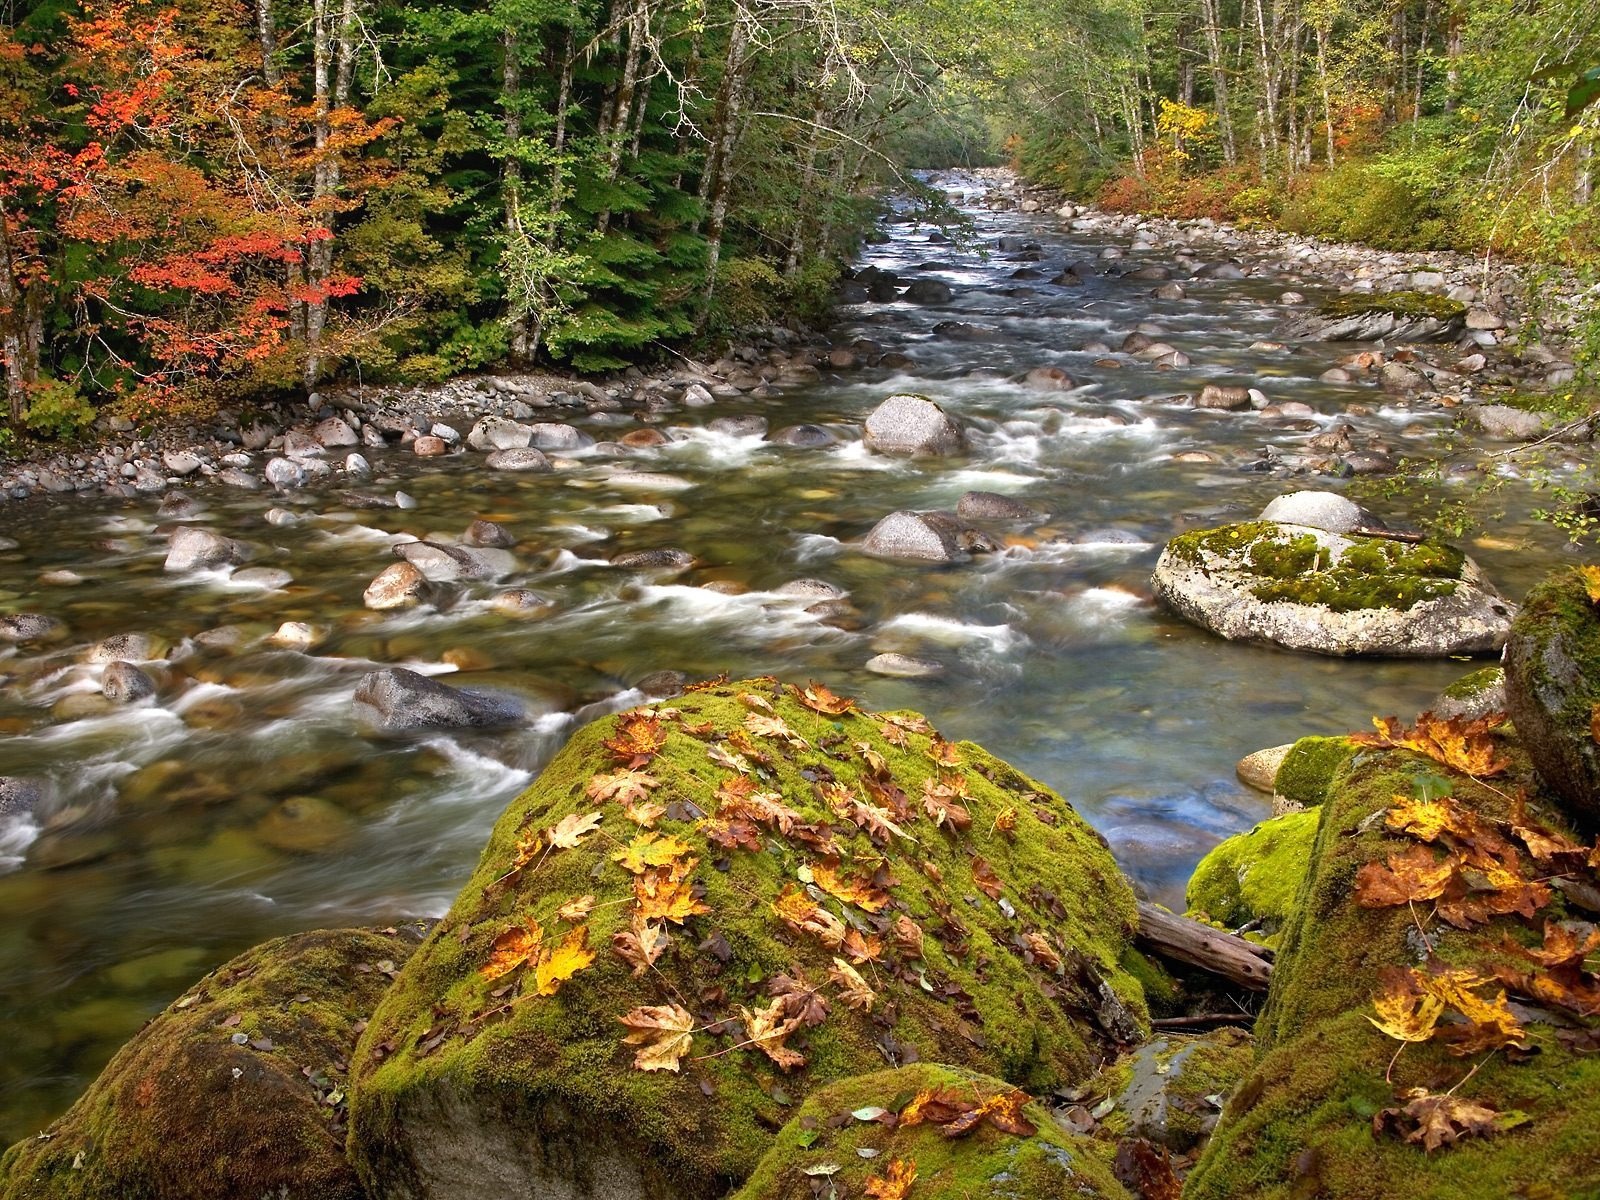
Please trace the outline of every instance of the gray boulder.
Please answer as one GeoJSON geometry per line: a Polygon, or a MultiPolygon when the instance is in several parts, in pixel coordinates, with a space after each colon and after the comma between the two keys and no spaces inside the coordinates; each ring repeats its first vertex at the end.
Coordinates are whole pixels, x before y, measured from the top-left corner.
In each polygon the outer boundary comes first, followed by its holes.
{"type": "Polygon", "coordinates": [[[235,565],[248,559],[248,549],[241,543],[207,530],[193,527],[184,527],[174,531],[170,539],[168,552],[163,569],[169,572],[179,572],[235,565]]]}
{"type": "Polygon", "coordinates": [[[85,657],[88,663],[111,663],[119,660],[133,662],[152,661],[164,657],[164,643],[151,635],[143,633],[126,633],[111,636],[93,646],[85,657]]]}
{"type": "Polygon", "coordinates": [[[24,613],[0,614],[0,641],[22,643],[44,640],[60,632],[63,627],[59,620],[42,614],[24,613]]]}
{"type": "Polygon", "coordinates": [[[0,776],[0,817],[26,816],[34,812],[44,798],[43,788],[35,781],[24,777],[0,776]]]}
{"type": "Polygon", "coordinates": [[[350,424],[338,417],[330,417],[317,424],[312,431],[312,435],[320,445],[326,448],[337,448],[352,447],[360,444],[360,436],[350,424]]]}
{"type": "Polygon", "coordinates": [[[389,734],[440,728],[498,728],[518,723],[524,716],[522,706],[510,697],[474,690],[453,688],[409,669],[388,668],[370,673],[361,680],[351,700],[357,724],[372,732],[389,734]]]}
{"type": "Polygon", "coordinates": [[[450,582],[458,580],[481,580],[494,579],[510,573],[516,566],[513,556],[503,549],[459,546],[427,541],[401,542],[393,547],[395,554],[417,569],[431,582],[450,582]]]}
{"type": "Polygon", "coordinates": [[[911,394],[897,394],[885,399],[868,417],[864,426],[864,443],[868,449],[878,453],[916,455],[945,455],[961,453],[966,449],[966,438],[962,427],[937,404],[925,397],[911,394]]]}
{"type": "Polygon", "coordinates": [[[505,527],[494,521],[478,519],[471,523],[463,539],[468,546],[507,549],[515,545],[515,538],[505,527]]]}
{"type": "Polygon", "coordinates": [[[1496,651],[1504,644],[1515,608],[1484,581],[1475,563],[1455,549],[1436,542],[1413,543],[1258,520],[1184,535],[1167,543],[1151,580],[1156,598],[1181,617],[1228,639],[1277,645],[1289,649],[1335,656],[1364,655],[1431,657],[1496,651]]]}
{"type": "Polygon", "coordinates": [[[933,678],[945,673],[944,665],[934,660],[922,659],[893,652],[886,652],[874,656],[864,664],[864,669],[878,675],[894,678],[933,678]]]}
{"type": "Polygon", "coordinates": [[[1355,530],[1382,530],[1387,528],[1381,518],[1338,493],[1323,491],[1299,491],[1275,498],[1261,512],[1259,520],[1301,525],[1336,533],[1348,533],[1355,530]]]}
{"type": "Polygon", "coordinates": [[[131,703],[152,696],[156,690],[156,683],[149,675],[133,664],[125,661],[114,661],[107,664],[102,675],[101,693],[115,703],[131,703]]]}
{"type": "Polygon", "coordinates": [[[1468,412],[1469,417],[1478,428],[1489,437],[1512,441],[1530,441],[1542,436],[1546,430],[1545,421],[1540,414],[1504,405],[1475,405],[1468,412]]]}
{"type": "Polygon", "coordinates": [[[610,560],[613,566],[629,569],[657,569],[684,570],[694,565],[696,559],[689,552],[675,548],[656,548],[619,553],[610,560]]]}
{"type": "Polygon", "coordinates": [[[548,472],[553,469],[549,460],[542,451],[531,447],[498,450],[491,452],[484,461],[489,468],[496,470],[527,472],[548,472]]]}
{"type": "Polygon", "coordinates": [[[1251,407],[1251,397],[1247,388],[1240,386],[1230,386],[1207,384],[1195,399],[1195,408],[1231,411],[1240,411],[1251,407]]]}
{"type": "Polygon", "coordinates": [[[823,426],[812,424],[800,424],[783,428],[771,434],[768,440],[774,444],[802,448],[821,448],[833,445],[839,440],[832,431],[823,426]]]}
{"type": "Polygon", "coordinates": [[[871,555],[884,558],[948,563],[964,560],[969,552],[993,551],[997,546],[988,535],[972,528],[953,514],[939,511],[919,512],[906,510],[889,514],[877,523],[861,542],[861,549],[871,555]]]}
{"type": "Polygon", "coordinates": [[[1049,514],[1040,511],[1011,497],[987,491],[969,491],[962,496],[957,504],[956,515],[966,520],[991,520],[1035,523],[1045,520],[1049,514]]]}
{"type": "Polygon", "coordinates": [[[307,477],[304,465],[289,458],[275,457],[267,463],[264,473],[266,481],[275,488],[285,490],[303,486],[307,477]]]}
{"type": "Polygon", "coordinates": [[[929,279],[920,279],[911,283],[902,296],[908,302],[921,305],[937,305],[948,304],[953,298],[953,292],[949,285],[937,280],[929,279]]]}
{"type": "Polygon", "coordinates": [[[533,444],[534,427],[512,420],[492,415],[483,417],[472,427],[467,436],[468,445],[473,449],[482,452],[527,448],[533,444]]]}
{"type": "Polygon", "coordinates": [[[529,426],[533,446],[544,451],[560,451],[569,452],[587,449],[595,444],[594,439],[582,431],[569,424],[543,422],[529,426]]]}
{"type": "Polygon", "coordinates": [[[370,582],[363,594],[363,602],[366,608],[383,611],[410,607],[429,602],[433,595],[433,587],[421,571],[408,562],[398,562],[386,568],[370,582]]]}

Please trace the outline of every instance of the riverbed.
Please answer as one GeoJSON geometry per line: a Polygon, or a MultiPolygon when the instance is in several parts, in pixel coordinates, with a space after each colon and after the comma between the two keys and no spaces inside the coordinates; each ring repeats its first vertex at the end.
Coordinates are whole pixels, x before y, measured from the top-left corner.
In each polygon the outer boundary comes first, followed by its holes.
{"type": "MultiPolygon", "coordinates": [[[[29,502],[0,511],[0,610],[44,613],[65,623],[61,640],[0,653],[0,775],[41,779],[47,796],[34,817],[0,826],[0,1140],[29,1135],[67,1105],[124,1040],[190,982],[242,948],[282,932],[442,914],[473,863],[495,817],[581,722],[644,700],[633,684],[655,672],[816,679],[873,707],[924,711],[947,737],[977,740],[1060,791],[1108,838],[1127,872],[1154,897],[1178,907],[1189,869],[1214,842],[1267,816],[1270,802],[1234,781],[1239,756],[1301,736],[1366,727],[1372,714],[1413,714],[1470,663],[1327,659],[1222,642],[1156,608],[1147,583],[1162,544],[1177,532],[1253,515],[1276,494],[1345,481],[1260,468],[1265,446],[1291,459],[1315,433],[1343,420],[1402,454],[1427,454],[1455,418],[1434,396],[1407,400],[1320,376],[1354,348],[1307,343],[1269,349],[1290,285],[1319,298],[1300,277],[1192,278],[1168,246],[1102,259],[1106,238],[1064,230],[1057,216],[985,208],[981,179],[945,178],[974,224],[975,248],[954,249],[914,222],[895,222],[864,263],[952,288],[948,304],[862,303],[842,309],[832,343],[911,365],[822,369],[819,381],[659,415],[665,446],[616,450],[617,413],[570,417],[601,446],[565,452],[551,474],[493,473],[471,452],[424,459],[400,448],[365,450],[374,472],[357,490],[375,498],[403,491],[416,506],[373,508],[348,499],[349,485],[276,494],[209,487],[190,492],[199,509],[181,519],[250,544],[255,573],[163,571],[172,520],[157,514],[160,497],[29,502]],[[529,716],[513,731],[374,740],[356,728],[349,698],[362,675],[386,664],[517,695],[529,716]],[[371,612],[362,592],[406,537],[457,538],[477,518],[508,529],[517,566],[501,580],[463,583],[444,607],[371,612]],[[880,561],[854,547],[879,518],[898,509],[950,509],[970,490],[1004,493],[1050,515],[1040,524],[986,523],[1000,549],[951,566],[880,561]],[[857,427],[884,397],[907,389],[930,396],[969,426],[970,452],[936,460],[868,454],[857,427]],[[159,690],[132,707],[100,703],[101,665],[84,661],[91,645],[126,633],[150,634],[165,656],[143,664],[159,690]],[[1175,399],[1209,383],[1243,383],[1315,411],[1297,422],[1193,408],[1175,399]],[[827,426],[838,440],[812,449],[709,427],[728,415],[827,426]],[[1167,368],[1116,350],[1142,322],[1191,361],[1167,368]],[[667,547],[688,551],[696,565],[678,572],[611,565],[618,553],[667,547]],[[885,678],[864,668],[885,651],[941,664],[934,678],[885,678]],[[1164,300],[1125,272],[1142,264],[1177,265],[1185,296],[1164,300]],[[547,603],[531,615],[508,616],[491,602],[508,587],[533,590],[547,603]],[[1023,371],[1054,365],[1073,377],[1071,391],[1039,391],[1016,382],[1023,371]],[[779,590],[796,579],[820,579],[846,592],[843,604],[779,590]],[[298,649],[267,640],[285,621],[306,623],[310,640],[298,649]],[[1070,262],[1101,263],[1072,288],[1049,283],[1070,262]]],[[[1506,514],[1466,546],[1507,596],[1570,556],[1559,533],[1527,516],[1533,498],[1514,489],[1493,501],[1506,514]]],[[[1415,518],[1398,499],[1386,518],[1415,518]]]]}

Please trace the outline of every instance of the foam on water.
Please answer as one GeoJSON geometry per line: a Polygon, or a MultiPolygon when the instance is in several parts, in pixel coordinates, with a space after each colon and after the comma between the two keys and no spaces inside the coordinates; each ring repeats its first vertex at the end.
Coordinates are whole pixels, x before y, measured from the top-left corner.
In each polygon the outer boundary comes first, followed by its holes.
{"type": "Polygon", "coordinates": [[[984,625],[928,613],[912,612],[893,617],[879,628],[881,632],[907,633],[936,644],[955,647],[978,643],[1002,655],[1025,643],[1027,639],[1008,624],[984,625]]]}

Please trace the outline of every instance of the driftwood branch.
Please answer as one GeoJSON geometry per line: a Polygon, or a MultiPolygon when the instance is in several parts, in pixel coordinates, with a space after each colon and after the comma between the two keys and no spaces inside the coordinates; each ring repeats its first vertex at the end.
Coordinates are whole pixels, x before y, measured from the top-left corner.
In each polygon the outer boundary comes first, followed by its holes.
{"type": "Polygon", "coordinates": [[[1138,913],[1140,924],[1139,939],[1157,953],[1221,976],[1240,986],[1257,991],[1267,990],[1272,973],[1270,951],[1244,939],[1215,929],[1200,922],[1178,916],[1147,902],[1138,902],[1138,913]]]}

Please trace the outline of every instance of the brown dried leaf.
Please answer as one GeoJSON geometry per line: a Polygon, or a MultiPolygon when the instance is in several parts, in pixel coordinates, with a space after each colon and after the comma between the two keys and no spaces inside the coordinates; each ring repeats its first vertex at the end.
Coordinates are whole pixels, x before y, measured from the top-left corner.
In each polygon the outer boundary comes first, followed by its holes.
{"type": "Polygon", "coordinates": [[[785,1071],[805,1065],[806,1059],[802,1054],[787,1047],[784,1042],[802,1025],[799,1017],[786,1017],[783,999],[775,999],[764,1008],[753,1011],[741,1005],[738,1011],[745,1025],[748,1040],[785,1071]]]}
{"type": "Polygon", "coordinates": [[[617,757],[635,767],[641,766],[655,756],[666,743],[667,733],[661,720],[652,714],[633,712],[620,715],[614,735],[604,740],[603,745],[617,757]]]}
{"type": "Polygon", "coordinates": [[[1388,1132],[1399,1134],[1409,1143],[1421,1144],[1426,1152],[1449,1146],[1465,1137],[1484,1136],[1520,1123],[1526,1118],[1517,1113],[1502,1114],[1484,1104],[1458,1096],[1431,1093],[1423,1088],[1413,1088],[1402,1094],[1407,1103],[1402,1107],[1382,1110],[1373,1117],[1373,1136],[1379,1137],[1388,1132]]]}
{"type": "Polygon", "coordinates": [[[479,971],[485,979],[493,980],[502,977],[540,954],[543,935],[542,925],[534,918],[528,915],[522,925],[514,927],[500,934],[491,945],[491,957],[479,971]]]}
{"type": "Polygon", "coordinates": [[[1506,713],[1495,713],[1472,719],[1462,716],[1441,719],[1431,712],[1423,712],[1411,728],[1404,727],[1396,717],[1374,718],[1377,734],[1352,734],[1351,740],[1364,745],[1410,749],[1463,773],[1479,778],[1487,778],[1501,774],[1510,767],[1510,760],[1501,755],[1489,732],[1507,722],[1506,713]]]}
{"type": "Polygon", "coordinates": [[[802,705],[822,715],[829,716],[838,716],[859,711],[855,700],[837,696],[826,686],[811,680],[809,686],[802,690],[797,687],[791,688],[802,705]]]}
{"type": "Polygon", "coordinates": [[[664,1070],[679,1073],[681,1059],[690,1052],[695,1024],[691,1013],[674,1002],[666,1005],[636,1007],[617,1020],[631,1031],[622,1041],[642,1047],[635,1053],[634,1068],[645,1071],[664,1070]]]}
{"type": "Polygon", "coordinates": [[[649,800],[649,792],[660,786],[660,781],[647,773],[623,768],[607,774],[597,774],[591,778],[585,789],[585,795],[597,802],[615,801],[625,806],[630,806],[649,800]]]}
{"type": "Polygon", "coordinates": [[[857,970],[842,958],[834,957],[832,966],[829,971],[829,979],[841,988],[838,999],[849,1008],[871,1012],[877,996],[857,970]]]}
{"type": "Polygon", "coordinates": [[[669,937],[662,925],[652,922],[635,912],[629,929],[612,934],[613,947],[617,954],[633,967],[632,974],[636,977],[640,976],[657,961],[669,944],[669,937]]]}

